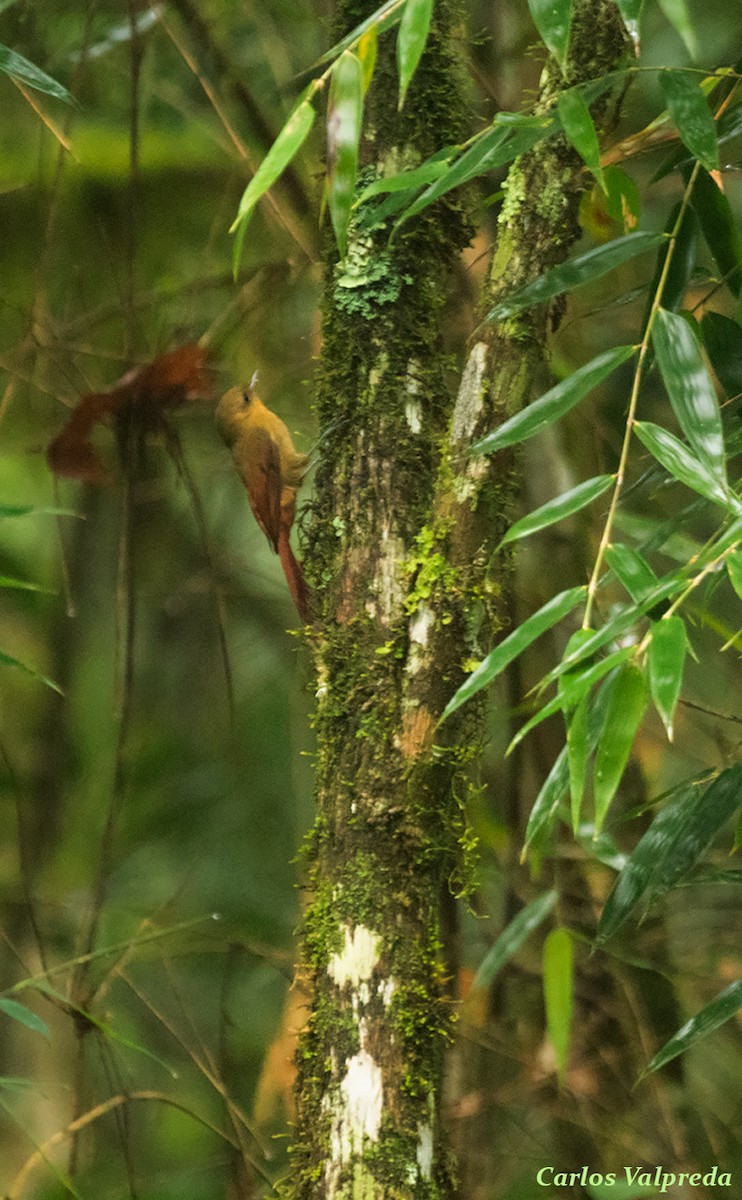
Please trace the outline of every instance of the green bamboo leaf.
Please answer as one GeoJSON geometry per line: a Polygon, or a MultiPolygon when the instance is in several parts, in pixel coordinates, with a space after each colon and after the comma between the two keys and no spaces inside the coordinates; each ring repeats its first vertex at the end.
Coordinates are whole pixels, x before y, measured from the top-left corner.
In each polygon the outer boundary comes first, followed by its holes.
{"type": "Polygon", "coordinates": [[[656,708],[666,728],[668,739],[673,741],[673,717],[681,690],[687,642],[685,624],[681,617],[674,615],[662,619],[653,624],[648,656],[648,670],[651,695],[656,708]]]}
{"type": "Polygon", "coordinates": [[[702,317],[700,326],[703,343],[714,370],[728,397],[732,398],[742,394],[742,327],[732,319],[709,309],[702,317]]]}
{"type": "Polygon", "coordinates": [[[62,688],[52,680],[46,676],[40,673],[33,668],[0,650],[0,664],[16,668],[48,686],[63,696],[62,688]]]}
{"type": "Polygon", "coordinates": [[[585,481],[569,491],[548,502],[512,525],[501,541],[500,545],[523,538],[552,525],[580,511],[608,490],[615,481],[615,475],[602,475],[585,481]]]}
{"type": "Polygon", "coordinates": [[[566,929],[555,929],[550,932],[545,940],[543,954],[543,983],[548,1035],[555,1052],[559,1085],[563,1083],[566,1070],[572,1021],[574,978],[574,958],[572,938],[566,929]]]}
{"type": "Polygon", "coordinates": [[[622,543],[613,543],[606,549],[606,559],[609,566],[633,600],[640,602],[657,586],[658,580],[653,570],[639,552],[622,543]]]}
{"type": "Polygon", "coordinates": [[[347,49],[358,43],[365,34],[372,29],[376,30],[377,36],[391,28],[400,21],[403,11],[404,0],[388,0],[356,26],[312,64],[310,71],[337,58],[347,49]]]}
{"type": "Polygon", "coordinates": [[[672,476],[694,491],[727,508],[730,502],[729,496],[724,487],[703,462],[692,454],[683,443],[668,431],[652,422],[634,422],[634,431],[648,450],[672,476]]]}
{"type": "Polygon", "coordinates": [[[12,505],[0,504],[0,519],[9,518],[23,517],[31,515],[55,515],[75,517],[81,517],[81,514],[73,510],[50,506],[12,505]]]}
{"type": "Polygon", "coordinates": [[[572,830],[576,836],[579,827],[589,755],[588,728],[589,705],[587,697],[583,697],[579,702],[569,718],[567,732],[567,752],[569,772],[570,796],[570,811],[572,830]]]}
{"type": "MultiPolygon", "coordinates": [[[[449,170],[449,165],[445,158],[435,156],[418,167],[395,175],[379,178],[373,181],[363,190],[354,205],[359,207],[369,199],[380,194],[414,191],[433,182],[445,174],[449,170]]],[[[449,158],[456,148],[447,148],[449,158]]]]}
{"type": "Polygon", "coordinates": [[[665,1044],[644,1069],[641,1075],[642,1078],[664,1066],[673,1059],[686,1051],[693,1044],[708,1035],[736,1015],[742,1004],[742,979],[731,984],[721,992],[707,1005],[696,1014],[665,1044]]]}
{"type": "Polygon", "coordinates": [[[575,406],[591,391],[634,354],[636,349],[632,346],[619,346],[605,352],[576,370],[537,400],[508,420],[472,447],[472,453],[486,454],[526,440],[551,425],[575,406]]]}
{"type": "Polygon", "coordinates": [[[506,927],[486,954],[475,975],[472,987],[488,987],[502,968],[513,956],[533,930],[537,928],[554,908],[559,894],[554,890],[550,890],[527,904],[506,927]]]}
{"type": "Polygon", "coordinates": [[[237,216],[230,229],[230,233],[239,232],[235,244],[233,263],[235,274],[239,266],[240,255],[245,233],[255,207],[260,199],[275,182],[303,144],[312,128],[316,114],[308,99],[304,99],[297,105],[247,186],[240,201],[237,216]]]}
{"type": "Polygon", "coordinates": [[[742,243],[737,222],[728,199],[712,177],[702,169],[697,174],[691,197],[691,202],[699,220],[704,237],[725,282],[735,297],[739,297],[742,286],[742,243]]]}
{"type": "Polygon", "coordinates": [[[742,599],[742,551],[736,550],[727,555],[725,562],[728,576],[733,587],[740,599],[742,599]]]}
{"type": "Polygon", "coordinates": [[[377,59],[378,47],[378,30],[376,26],[372,26],[358,41],[357,54],[362,66],[363,93],[365,97],[372,79],[377,59]]]}
{"type": "Polygon", "coordinates": [[[639,189],[634,179],[619,167],[611,165],[603,169],[603,178],[606,188],[606,207],[609,214],[620,226],[626,234],[637,227],[641,213],[641,201],[639,189]]]}
{"type": "Polygon", "coordinates": [[[596,751],[594,776],[595,830],[600,834],[609,806],[617,791],[629,757],[636,733],[643,717],[647,702],[646,683],[643,671],[634,663],[626,663],[613,681],[608,702],[603,730],[596,751]]]}
{"type": "Polygon", "coordinates": [[[547,48],[563,69],[566,63],[573,10],[573,0],[528,0],[529,9],[535,25],[547,48]]]}
{"type": "Polygon", "coordinates": [[[558,99],[558,112],[562,127],[567,138],[606,192],[606,186],[600,163],[600,147],[598,138],[590,111],[579,89],[571,88],[560,93],[558,99]]]}
{"type": "Polygon", "coordinates": [[[359,58],[350,51],[344,51],[332,70],[327,117],[327,152],[328,202],[340,259],[345,257],[348,229],[356,182],[363,109],[363,69],[359,58]]]}
{"type": "Polygon", "coordinates": [[[639,42],[639,22],[643,5],[643,0],[617,0],[617,5],[624,21],[625,26],[635,45],[638,46],[639,42]]]}
{"type": "Polygon", "coordinates": [[[684,43],[690,56],[694,61],[699,59],[699,48],[697,38],[692,25],[687,0],[659,0],[659,5],[668,21],[675,29],[684,43]]]}
{"type": "Polygon", "coordinates": [[[668,238],[666,234],[643,231],[636,231],[594,248],[554,268],[531,283],[512,292],[510,296],[497,303],[487,314],[486,321],[503,319],[538,304],[543,303],[560,294],[601,278],[612,270],[642,253],[655,248],[668,238]]]}
{"type": "Polygon", "coordinates": [[[652,331],[652,342],[667,391],[680,426],[697,456],[704,461],[712,475],[717,478],[722,486],[726,486],[725,449],[720,410],[713,384],[706,366],[694,331],[682,316],[659,308],[652,331]]]}
{"type": "Polygon", "coordinates": [[[670,116],[684,144],[694,157],[698,159],[707,170],[717,170],[720,165],[715,123],[707,99],[694,76],[679,70],[666,70],[661,73],[661,85],[670,116]]]}
{"type": "Polygon", "coordinates": [[[31,582],[7,576],[0,576],[0,587],[5,588],[9,588],[49,594],[53,594],[53,590],[31,582]]]}
{"type": "Polygon", "coordinates": [[[718,831],[729,819],[742,801],[742,769],[739,765],[723,771],[705,791],[696,783],[684,787],[660,810],[649,828],[640,840],[625,867],[620,873],[604,907],[596,934],[598,946],[614,935],[630,916],[641,899],[651,890],[653,898],[663,894],[692,870],[707,851],[718,831]]]}
{"type": "Polygon", "coordinates": [[[446,718],[493,680],[536,639],[555,625],[585,598],[587,589],[582,586],[566,590],[553,597],[492,650],[483,661],[459,688],[444,709],[441,720],[446,718]]]}
{"type": "Polygon", "coordinates": [[[76,104],[74,98],[67,89],[23,56],[4,45],[0,43],[0,71],[45,94],[71,104],[76,104]]]}
{"type": "Polygon", "coordinates": [[[433,7],[433,0],[406,0],[398,34],[396,50],[399,81],[399,96],[398,109],[402,109],[407,91],[424,51],[430,29],[433,7]]]}
{"type": "Polygon", "coordinates": [[[49,1040],[51,1040],[50,1028],[47,1023],[24,1005],[14,1000],[4,998],[0,998],[0,1011],[32,1031],[40,1033],[49,1040]]]}

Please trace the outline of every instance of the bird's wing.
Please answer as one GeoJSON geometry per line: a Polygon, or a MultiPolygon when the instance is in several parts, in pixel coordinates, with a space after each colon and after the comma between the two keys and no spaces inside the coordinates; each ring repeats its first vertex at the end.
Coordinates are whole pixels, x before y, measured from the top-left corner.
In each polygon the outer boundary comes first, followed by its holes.
{"type": "Polygon", "coordinates": [[[252,510],[258,523],[276,552],[278,551],[278,542],[281,525],[281,493],[282,489],[279,448],[266,430],[256,429],[250,434],[258,443],[255,448],[259,451],[255,456],[258,466],[245,481],[252,510]]]}

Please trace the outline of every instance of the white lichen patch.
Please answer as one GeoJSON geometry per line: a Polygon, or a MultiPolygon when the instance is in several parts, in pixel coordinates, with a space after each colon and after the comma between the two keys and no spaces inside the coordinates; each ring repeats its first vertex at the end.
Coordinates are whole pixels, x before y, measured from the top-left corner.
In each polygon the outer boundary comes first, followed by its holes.
{"type": "Polygon", "coordinates": [[[322,1107],[331,1117],[330,1142],[330,1154],[325,1166],[325,1184],[328,1200],[334,1200],[339,1191],[339,1182],[345,1166],[354,1161],[355,1172],[360,1179],[367,1179],[370,1189],[369,1196],[376,1194],[372,1182],[366,1175],[362,1156],[365,1143],[378,1141],[383,1111],[383,1081],[381,1069],[366,1048],[366,1030],[365,1023],[362,1018],[359,1022],[360,1051],[346,1060],[345,1073],[337,1090],[324,1096],[322,1107]]]}
{"type": "Polygon", "coordinates": [[[328,973],[338,987],[349,985],[357,990],[362,982],[370,981],[373,970],[379,960],[380,942],[378,935],[363,925],[357,925],[353,930],[346,924],[343,928],[344,944],[340,952],[332,955],[328,964],[328,973]]]}
{"type": "Polygon", "coordinates": [[[391,976],[380,982],[377,990],[385,1006],[388,1007],[397,988],[396,982],[393,976],[391,976]]]}
{"type": "Polygon", "coordinates": [[[387,624],[398,617],[405,596],[404,577],[401,564],[404,562],[405,548],[401,539],[392,532],[388,521],[385,521],[380,532],[378,556],[375,568],[375,599],[368,600],[366,606],[372,617],[377,617],[387,624]]]}
{"type": "Polygon", "coordinates": [[[408,676],[413,676],[428,662],[425,653],[430,634],[435,626],[435,613],[425,602],[421,602],[409,624],[410,649],[406,666],[406,672],[408,676]]]}
{"type": "Polygon", "coordinates": [[[433,1131],[430,1125],[420,1125],[418,1128],[418,1143],[416,1149],[416,1155],[420,1176],[424,1179],[428,1180],[432,1177],[433,1155],[433,1131]]]}
{"type": "Polygon", "coordinates": [[[483,404],[483,380],[486,364],[487,348],[484,342],[477,342],[471,350],[464,370],[459,388],[454,410],[451,433],[451,440],[454,447],[464,444],[468,446],[483,404]]]}
{"type": "Polygon", "coordinates": [[[413,434],[417,435],[421,432],[422,426],[422,407],[419,401],[415,400],[408,400],[405,405],[405,416],[408,426],[413,434]]]}

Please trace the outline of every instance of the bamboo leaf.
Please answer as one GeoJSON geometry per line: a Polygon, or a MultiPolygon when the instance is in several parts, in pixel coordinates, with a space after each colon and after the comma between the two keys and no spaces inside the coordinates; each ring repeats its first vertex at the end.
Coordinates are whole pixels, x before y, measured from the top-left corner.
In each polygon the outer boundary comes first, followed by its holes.
{"type": "Polygon", "coordinates": [[[75,517],[81,517],[81,514],[73,510],[50,506],[12,505],[0,504],[0,519],[9,518],[23,517],[31,515],[55,515],[75,517]]]}
{"type": "Polygon", "coordinates": [[[617,791],[630,754],[636,733],[643,717],[647,702],[644,672],[635,663],[627,663],[617,675],[612,684],[607,706],[604,725],[596,752],[594,773],[595,831],[600,834],[609,806],[617,791]]]}
{"type": "Polygon", "coordinates": [[[691,198],[691,202],[699,220],[704,237],[725,282],[734,296],[738,297],[742,288],[742,239],[729,201],[716,182],[706,171],[700,170],[697,175],[691,198]]]}
{"type": "Polygon", "coordinates": [[[732,319],[709,309],[702,317],[700,326],[703,343],[714,370],[728,397],[736,397],[742,393],[742,327],[732,319]]]}
{"type": "Polygon", "coordinates": [[[230,229],[231,233],[238,232],[235,247],[233,263],[235,274],[239,265],[241,249],[247,227],[255,207],[261,198],[275,182],[303,144],[312,128],[316,114],[310,102],[305,98],[296,107],[247,186],[240,201],[237,216],[230,229]]]}
{"type": "Polygon", "coordinates": [[[477,668],[459,688],[444,709],[441,720],[445,719],[492,681],[539,636],[555,625],[585,598],[587,588],[580,586],[560,593],[551,599],[494,648],[477,668]]]}
{"type": "Polygon", "coordinates": [[[399,96],[398,109],[402,109],[407,91],[424,51],[430,29],[433,7],[433,0],[406,0],[398,34],[396,47],[399,82],[399,96]]]}
{"type": "Polygon", "coordinates": [[[529,284],[512,292],[510,296],[499,302],[488,312],[486,320],[500,320],[602,277],[612,270],[642,253],[655,248],[666,240],[667,234],[642,231],[636,231],[597,247],[559,265],[529,284]]]}
{"type": "Polygon", "coordinates": [[[541,37],[550,52],[563,69],[565,65],[568,49],[573,9],[573,0],[527,0],[532,18],[541,37]]]}
{"type": "Polygon", "coordinates": [[[694,157],[698,159],[707,170],[717,170],[719,166],[719,151],[714,120],[706,97],[693,76],[679,70],[666,70],[661,73],[661,84],[669,114],[684,144],[694,157]]]}
{"type": "Polygon", "coordinates": [[[616,477],[612,475],[602,475],[582,482],[568,492],[548,502],[512,525],[501,541],[501,545],[523,538],[552,525],[582,510],[610,488],[616,477]]]}
{"type": "Polygon", "coordinates": [[[558,111],[563,131],[571,144],[597,179],[605,192],[606,186],[600,163],[600,146],[590,111],[579,89],[571,88],[560,93],[558,99],[558,111]]]}
{"type": "Polygon", "coordinates": [[[363,109],[363,69],[359,58],[350,51],[344,51],[332,70],[327,117],[327,148],[328,202],[340,259],[345,257],[348,229],[356,182],[363,109]]]}
{"type": "Polygon", "coordinates": [[[684,43],[691,58],[696,61],[699,56],[699,48],[695,32],[692,25],[687,0],[659,0],[659,5],[668,21],[675,29],[684,43]]]}
{"type": "Polygon", "coordinates": [[[609,566],[633,600],[640,602],[657,586],[658,580],[653,570],[642,556],[636,550],[622,543],[614,543],[606,549],[606,559],[609,566]]]}
{"type": "Polygon", "coordinates": [[[67,89],[23,56],[4,45],[0,43],[0,71],[47,95],[71,104],[76,104],[74,98],[67,89]]]}
{"type": "MultiPolygon", "coordinates": [[[[436,156],[418,167],[395,175],[379,178],[371,182],[362,192],[355,203],[359,206],[375,196],[382,194],[409,191],[413,191],[438,179],[448,171],[449,165],[445,158],[436,156]]],[[[456,148],[446,148],[449,158],[456,148]]]]}
{"type": "Polygon", "coordinates": [[[652,339],[660,370],[677,419],[691,446],[722,485],[726,485],[725,448],[720,411],[713,384],[706,366],[694,331],[682,316],[659,308],[652,331],[652,339]]]}
{"type": "Polygon", "coordinates": [[[635,346],[619,346],[603,353],[576,370],[537,400],[508,420],[472,447],[472,453],[486,454],[526,440],[551,425],[575,406],[592,390],[635,353],[635,346]]]}
{"type": "Polygon", "coordinates": [[[721,992],[707,1005],[696,1014],[668,1041],[643,1070],[641,1078],[657,1070],[685,1051],[696,1042],[708,1035],[734,1016],[742,1005],[742,979],[731,984],[721,992]]]}
{"type": "Polygon", "coordinates": [[[0,1011],[32,1031],[40,1033],[49,1040],[51,1040],[50,1028],[47,1023],[24,1005],[12,999],[0,998],[0,1011]]]}
{"type": "Polygon", "coordinates": [[[639,22],[643,5],[643,0],[617,0],[617,5],[624,21],[626,28],[634,43],[638,46],[639,40],[639,22]]]}
{"type": "Polygon", "coordinates": [[[551,889],[526,905],[509,924],[486,954],[475,975],[472,987],[488,987],[502,968],[513,956],[533,930],[538,927],[553,909],[558,898],[558,893],[551,889]]]}
{"type": "Polygon", "coordinates": [[[654,623],[648,656],[648,671],[651,695],[656,708],[666,728],[668,739],[673,741],[673,717],[681,690],[687,642],[685,624],[681,617],[673,615],[654,623]]]}
{"type": "Polygon", "coordinates": [[[567,1062],[572,1020],[574,977],[574,955],[572,938],[566,929],[555,929],[550,932],[545,940],[543,955],[543,983],[548,1035],[555,1052],[558,1078],[560,1086],[564,1080],[567,1062]]]}
{"type": "Polygon", "coordinates": [[[694,491],[719,504],[728,507],[729,497],[723,486],[703,462],[692,454],[683,443],[667,430],[650,422],[635,422],[634,429],[637,435],[648,450],[672,476],[694,491]]]}
{"type": "Polygon", "coordinates": [[[357,54],[362,66],[363,94],[365,96],[371,83],[377,59],[378,43],[378,28],[374,25],[362,35],[358,43],[357,54]]]}
{"type": "Polygon", "coordinates": [[[570,811],[572,831],[576,835],[579,828],[589,755],[588,732],[588,716],[589,710],[587,697],[582,697],[568,720],[567,737],[567,749],[570,791],[570,811]]]}
{"type": "Polygon", "coordinates": [[[43,683],[63,696],[62,688],[52,680],[46,676],[40,673],[33,668],[0,650],[0,664],[17,668],[26,674],[43,683]]]}
{"type": "Polygon", "coordinates": [[[725,563],[728,576],[733,587],[740,599],[742,599],[742,551],[737,550],[730,553],[726,558],[725,563]]]}
{"type": "Polygon", "coordinates": [[[615,934],[628,918],[644,895],[651,889],[653,896],[658,896],[670,889],[692,869],[706,852],[719,830],[729,819],[742,801],[742,768],[738,765],[723,772],[704,792],[698,784],[686,786],[658,812],[651,825],[640,840],[626,865],[620,873],[604,907],[596,934],[597,944],[601,945],[615,934]]]}
{"type": "Polygon", "coordinates": [[[403,0],[388,0],[356,26],[312,64],[312,70],[339,57],[344,51],[360,41],[363,36],[370,30],[375,29],[378,36],[399,22],[402,16],[403,8],[403,0]]]}

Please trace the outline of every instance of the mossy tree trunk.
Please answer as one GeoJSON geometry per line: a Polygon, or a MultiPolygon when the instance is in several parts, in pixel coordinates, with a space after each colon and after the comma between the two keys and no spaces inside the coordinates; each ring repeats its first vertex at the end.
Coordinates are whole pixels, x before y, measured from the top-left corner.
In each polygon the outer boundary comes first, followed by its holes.
{"type": "MultiPolygon", "coordinates": [[[[477,713],[435,728],[444,705],[464,677],[466,659],[483,654],[500,627],[506,568],[491,555],[504,529],[516,474],[467,455],[471,442],[528,400],[533,368],[544,350],[545,318],[527,317],[474,342],[454,404],[449,398],[439,326],[446,274],[467,236],[458,206],[441,202],[387,245],[387,235],[351,229],[346,263],[328,262],[319,403],[324,452],[317,480],[306,564],[322,610],[311,636],[317,675],[317,820],[308,852],[310,900],[305,921],[302,974],[311,1009],[299,1049],[298,1114],[291,1195],[301,1200],[376,1200],[449,1197],[456,1189],[440,1122],[443,1062],[451,1031],[452,1009],[441,916],[441,896],[462,867],[464,766],[478,744],[477,713]]],[[[366,175],[390,174],[463,137],[459,70],[451,50],[452,3],[438,0],[432,36],[402,114],[398,113],[393,41],[384,38],[368,104],[364,154],[366,175]]],[[[576,209],[584,178],[580,162],[558,139],[513,165],[487,300],[538,275],[565,256],[577,234],[576,209]]],[[[576,15],[567,83],[601,75],[626,51],[623,28],[612,0],[584,0],[576,15]]],[[[373,2],[341,4],[340,24],[349,29],[377,7],[373,2]]],[[[562,82],[550,67],[545,70],[541,103],[548,108],[562,82]]]]}

